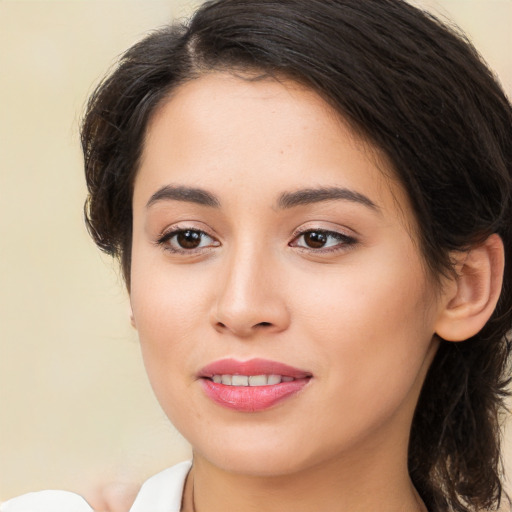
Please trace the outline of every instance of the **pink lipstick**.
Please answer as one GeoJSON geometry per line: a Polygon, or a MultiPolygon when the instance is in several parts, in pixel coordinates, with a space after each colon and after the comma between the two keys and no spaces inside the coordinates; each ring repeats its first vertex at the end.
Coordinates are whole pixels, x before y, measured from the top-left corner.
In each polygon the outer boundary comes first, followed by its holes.
{"type": "Polygon", "coordinates": [[[278,362],[261,359],[254,359],[247,361],[239,361],[232,359],[223,359],[208,365],[201,370],[198,375],[207,396],[219,405],[242,412],[255,412],[265,410],[295,394],[304,388],[312,377],[311,373],[278,362]]]}

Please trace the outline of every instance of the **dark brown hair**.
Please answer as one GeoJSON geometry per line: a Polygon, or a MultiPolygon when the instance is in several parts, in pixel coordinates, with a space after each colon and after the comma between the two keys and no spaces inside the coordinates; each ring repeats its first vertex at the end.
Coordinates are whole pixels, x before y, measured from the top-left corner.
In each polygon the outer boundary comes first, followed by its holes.
{"type": "Polygon", "coordinates": [[[176,87],[211,70],[256,71],[265,75],[291,78],[318,92],[366,139],[386,154],[411,201],[420,231],[419,236],[424,259],[433,277],[451,272],[450,252],[467,249],[497,232],[504,242],[506,261],[503,290],[495,312],[480,333],[461,343],[442,342],[425,382],[413,422],[409,450],[409,470],[414,483],[430,510],[474,511],[498,507],[503,492],[500,477],[500,418],[508,380],[510,340],[506,337],[512,326],[512,108],[498,82],[463,35],[402,0],[220,0],[205,3],[188,23],[170,25],[149,35],[125,53],[116,69],[99,86],[90,98],[81,131],[89,193],[85,209],[88,228],[100,248],[119,258],[129,288],[132,219],[131,202],[133,185],[149,119],[164,98],[176,87]]]}

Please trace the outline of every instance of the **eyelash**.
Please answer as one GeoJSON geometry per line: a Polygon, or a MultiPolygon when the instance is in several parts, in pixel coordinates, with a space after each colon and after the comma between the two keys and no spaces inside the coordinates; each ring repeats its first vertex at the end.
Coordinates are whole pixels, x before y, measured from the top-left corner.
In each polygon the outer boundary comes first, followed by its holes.
{"type": "MultiPolygon", "coordinates": [[[[174,254],[196,254],[201,253],[210,248],[219,246],[221,244],[203,230],[185,227],[183,228],[175,228],[162,234],[156,242],[157,245],[174,254]],[[187,232],[192,234],[199,235],[202,240],[205,236],[209,238],[215,243],[209,246],[188,249],[181,247],[173,247],[171,244],[174,238],[187,232]]],[[[201,244],[203,240],[200,241],[201,244]]]]}
{"type": "MultiPolygon", "coordinates": [[[[344,251],[357,243],[356,238],[338,232],[322,229],[313,229],[308,229],[297,231],[293,234],[293,239],[288,245],[291,247],[295,247],[302,251],[309,252],[316,254],[321,254],[344,251]],[[327,239],[326,244],[329,238],[333,239],[337,242],[332,246],[314,248],[303,245],[299,245],[298,240],[305,236],[313,234],[327,239]]],[[[211,248],[220,246],[220,243],[203,230],[185,227],[183,228],[175,228],[161,235],[156,242],[157,245],[174,254],[199,254],[211,248]],[[173,247],[171,244],[174,238],[186,233],[197,235],[201,238],[200,242],[201,244],[206,236],[214,242],[202,247],[201,246],[193,248],[173,247]]]]}
{"type": "Polygon", "coordinates": [[[308,229],[298,231],[294,233],[294,239],[288,244],[292,247],[296,247],[302,250],[318,254],[318,253],[323,254],[327,253],[344,251],[357,243],[357,240],[353,237],[339,232],[321,229],[308,228],[308,229]],[[316,248],[298,245],[298,240],[308,235],[312,235],[313,234],[322,236],[326,238],[331,238],[338,242],[331,246],[316,248]]]}

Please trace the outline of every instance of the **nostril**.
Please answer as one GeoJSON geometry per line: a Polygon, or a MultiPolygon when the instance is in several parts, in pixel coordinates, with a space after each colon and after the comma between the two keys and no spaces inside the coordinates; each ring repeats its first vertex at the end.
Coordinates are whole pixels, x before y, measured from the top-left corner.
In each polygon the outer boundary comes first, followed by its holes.
{"type": "Polygon", "coordinates": [[[268,327],[272,325],[270,322],[261,322],[255,325],[257,326],[254,327],[268,327]]]}

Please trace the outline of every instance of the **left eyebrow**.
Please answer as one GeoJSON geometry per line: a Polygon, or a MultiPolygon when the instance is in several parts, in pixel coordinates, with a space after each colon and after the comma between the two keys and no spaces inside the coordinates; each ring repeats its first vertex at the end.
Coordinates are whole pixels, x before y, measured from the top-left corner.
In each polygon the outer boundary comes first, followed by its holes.
{"type": "Polygon", "coordinates": [[[320,202],[336,200],[345,200],[361,204],[379,213],[381,209],[368,197],[358,192],[346,188],[334,187],[310,188],[300,190],[293,192],[286,192],[280,195],[277,203],[278,209],[287,209],[303,205],[308,205],[320,202]]]}

